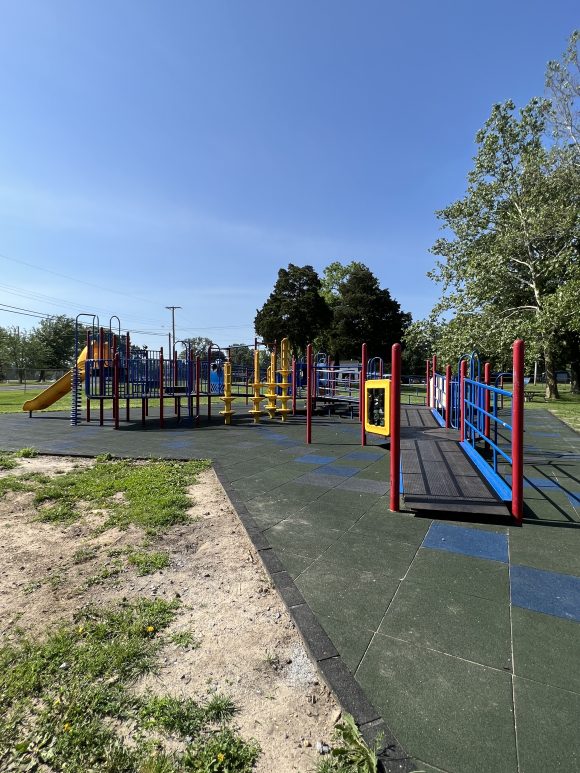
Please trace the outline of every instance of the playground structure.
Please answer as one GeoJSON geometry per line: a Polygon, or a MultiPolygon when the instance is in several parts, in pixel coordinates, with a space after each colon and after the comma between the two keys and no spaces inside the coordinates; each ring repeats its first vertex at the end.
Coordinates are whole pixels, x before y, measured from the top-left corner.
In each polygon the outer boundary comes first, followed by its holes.
{"type": "Polygon", "coordinates": [[[105,424],[105,402],[110,401],[114,428],[119,430],[121,420],[131,422],[131,400],[141,402],[141,422],[145,426],[152,400],[156,401],[158,427],[163,428],[169,411],[199,428],[202,401],[206,403],[206,422],[212,422],[212,399],[218,398],[224,405],[219,412],[225,425],[232,425],[235,399],[245,399],[247,415],[255,425],[264,419],[286,421],[297,413],[297,399],[303,401],[306,420],[306,443],[312,444],[313,417],[317,406],[332,411],[343,405],[361,425],[361,445],[366,445],[368,433],[390,439],[390,509],[396,511],[400,506],[400,493],[415,510],[424,509],[471,512],[469,487],[465,487],[475,468],[485,482],[484,491],[470,497],[484,513],[504,512],[506,503],[517,523],[523,521],[523,342],[515,341],[513,372],[496,374],[492,385],[489,363],[482,364],[477,352],[461,357],[454,377],[448,364],[443,373],[438,372],[436,356],[426,364],[426,402],[405,411],[405,424],[401,428],[401,345],[393,344],[389,374],[382,357],[367,358],[367,344],[362,344],[360,364],[335,365],[325,353],[314,354],[310,344],[304,362],[292,358],[288,338],[269,348],[269,366],[261,366],[258,340],[254,342],[253,369],[234,365],[218,346],[210,343],[203,358],[186,346],[179,357],[175,348],[167,359],[162,348],[155,350],[133,345],[129,333],[121,334],[119,318],[111,318],[108,329],[99,326],[96,315],[78,315],[73,369],[22,408],[30,413],[48,406],[71,390],[71,425],[81,423],[83,396],[86,401],[85,420],[90,423],[95,402],[98,406],[98,422],[105,424]],[[448,471],[464,470],[446,479],[445,486],[431,475],[438,459],[448,471]],[[89,316],[91,323],[81,336],[79,317],[89,316]],[[456,492],[453,497],[436,494],[444,486],[456,492]],[[431,431],[430,426],[443,429],[445,441],[431,431]],[[473,466],[464,467],[464,456],[473,466]],[[509,378],[513,389],[504,388],[509,378]]]}

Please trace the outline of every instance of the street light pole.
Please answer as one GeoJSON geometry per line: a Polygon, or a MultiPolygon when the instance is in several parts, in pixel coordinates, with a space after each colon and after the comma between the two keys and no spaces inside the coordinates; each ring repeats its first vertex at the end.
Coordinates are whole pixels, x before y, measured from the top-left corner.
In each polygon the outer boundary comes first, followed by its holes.
{"type": "Polygon", "coordinates": [[[172,354],[175,350],[175,339],[176,341],[175,332],[175,310],[183,308],[180,306],[166,306],[165,309],[171,310],[172,314],[172,346],[170,347],[172,354]]]}

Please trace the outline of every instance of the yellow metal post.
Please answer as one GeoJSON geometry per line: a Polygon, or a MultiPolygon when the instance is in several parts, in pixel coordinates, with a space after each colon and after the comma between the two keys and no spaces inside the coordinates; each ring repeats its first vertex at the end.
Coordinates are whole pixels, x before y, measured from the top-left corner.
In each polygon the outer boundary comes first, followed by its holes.
{"type": "Polygon", "coordinates": [[[220,398],[224,403],[224,408],[219,414],[224,416],[224,422],[227,426],[231,424],[231,418],[234,413],[231,409],[231,405],[234,399],[231,394],[232,386],[232,367],[230,362],[225,362],[223,367],[224,375],[224,395],[220,398]]]}
{"type": "Polygon", "coordinates": [[[289,389],[290,385],[288,379],[290,371],[290,351],[288,338],[284,338],[281,343],[280,368],[278,371],[281,377],[279,384],[281,391],[279,398],[281,405],[277,412],[281,417],[283,423],[286,419],[287,415],[293,410],[287,406],[288,402],[291,398],[289,394],[289,389]]]}
{"type": "Polygon", "coordinates": [[[252,385],[253,395],[251,398],[253,404],[253,408],[248,413],[253,416],[253,420],[255,424],[259,423],[261,415],[264,413],[261,408],[261,403],[264,399],[261,393],[260,371],[259,360],[259,352],[256,348],[254,352],[254,377],[252,385]]]}
{"type": "Polygon", "coordinates": [[[268,369],[268,376],[266,384],[268,390],[266,394],[266,398],[268,402],[266,406],[266,410],[270,419],[274,419],[277,410],[276,379],[276,355],[275,351],[272,351],[270,359],[270,365],[268,369]]]}

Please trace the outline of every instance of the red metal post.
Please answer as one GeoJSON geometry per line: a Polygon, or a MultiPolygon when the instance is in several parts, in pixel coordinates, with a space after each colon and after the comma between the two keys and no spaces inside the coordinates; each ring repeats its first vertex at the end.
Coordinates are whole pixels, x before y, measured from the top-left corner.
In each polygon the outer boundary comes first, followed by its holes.
{"type": "Polygon", "coordinates": [[[437,384],[437,356],[433,354],[432,361],[432,369],[433,385],[431,397],[432,407],[436,409],[437,384]]]}
{"type": "Polygon", "coordinates": [[[127,397],[126,402],[126,421],[129,422],[130,420],[130,403],[129,394],[130,372],[129,374],[130,366],[131,350],[130,339],[130,335],[127,330],[126,337],[126,357],[125,361],[126,379],[126,393],[127,397]]]}
{"type": "Polygon", "coordinates": [[[451,413],[452,409],[451,388],[451,366],[447,364],[446,369],[446,379],[445,394],[446,398],[445,417],[445,426],[448,430],[451,425],[451,413]]]}
{"type": "Polygon", "coordinates": [[[366,382],[367,344],[363,342],[361,354],[362,362],[362,366],[359,387],[360,391],[359,400],[359,406],[361,425],[361,445],[366,446],[365,418],[366,404],[365,386],[366,382]]]}
{"type": "MultiPolygon", "coordinates": [[[[87,352],[85,364],[85,384],[87,381],[87,361],[92,359],[91,342],[91,334],[87,329],[87,335],[86,342],[87,352]]],[[[89,424],[91,420],[90,411],[90,398],[87,393],[86,404],[86,420],[89,424]]],[[[88,376],[89,389],[90,389],[91,379],[91,375],[89,371],[88,376]]]]}
{"type": "Polygon", "coordinates": [[[161,346],[159,356],[159,392],[160,412],[160,416],[159,425],[161,429],[164,428],[164,368],[163,347],[161,346]]]}
{"type": "Polygon", "coordinates": [[[292,414],[295,415],[296,413],[296,396],[297,386],[296,382],[297,374],[296,360],[295,357],[292,357],[292,414]]]}
{"type": "Polygon", "coordinates": [[[119,354],[117,351],[114,356],[113,377],[113,405],[114,427],[117,431],[119,428],[119,381],[120,375],[119,358],[119,354]]]}
{"type": "Polygon", "coordinates": [[[211,422],[211,356],[212,348],[213,344],[211,342],[208,347],[207,356],[207,413],[208,423],[211,422]]]}
{"type": "Polygon", "coordinates": [[[398,342],[392,345],[391,376],[390,417],[390,510],[397,513],[400,509],[400,462],[401,458],[400,451],[400,410],[401,388],[401,347],[398,342]]]}
{"type": "MultiPolygon", "coordinates": [[[[489,386],[491,382],[491,366],[489,362],[484,363],[484,384],[489,386]]],[[[485,388],[484,393],[484,409],[487,414],[490,413],[491,401],[491,394],[489,390],[485,388]]],[[[490,417],[486,415],[484,417],[484,435],[488,440],[490,437],[490,417]]]]}
{"type": "Polygon", "coordinates": [[[522,525],[523,513],[523,444],[524,422],[524,341],[518,338],[513,344],[513,387],[512,410],[512,513],[517,525],[522,525]]]}
{"type": "Polygon", "coordinates": [[[465,385],[464,381],[467,376],[467,364],[466,360],[462,360],[460,365],[459,382],[460,404],[460,418],[459,423],[460,427],[460,440],[462,443],[465,439],[465,407],[464,403],[465,391],[465,385]]]}
{"type": "Polygon", "coordinates": [[[426,406],[429,407],[430,405],[430,378],[431,362],[428,358],[426,361],[426,406]]]}
{"type": "Polygon", "coordinates": [[[98,354],[99,358],[99,396],[100,394],[99,402],[100,406],[99,415],[99,423],[101,427],[104,422],[104,400],[103,398],[104,388],[104,330],[101,326],[99,330],[98,354]]]}
{"type": "Polygon", "coordinates": [[[308,343],[307,350],[307,360],[306,364],[307,374],[306,403],[306,443],[311,445],[312,439],[312,395],[311,391],[312,387],[312,345],[308,343]]]}
{"type": "Polygon", "coordinates": [[[201,360],[200,356],[196,356],[196,363],[195,367],[196,379],[196,425],[199,426],[200,418],[200,392],[201,370],[201,360]]]}
{"type": "Polygon", "coordinates": [[[180,414],[181,400],[175,397],[176,392],[176,388],[178,384],[177,364],[177,352],[174,348],[172,360],[173,362],[173,367],[174,407],[174,412],[179,418],[180,414]]]}

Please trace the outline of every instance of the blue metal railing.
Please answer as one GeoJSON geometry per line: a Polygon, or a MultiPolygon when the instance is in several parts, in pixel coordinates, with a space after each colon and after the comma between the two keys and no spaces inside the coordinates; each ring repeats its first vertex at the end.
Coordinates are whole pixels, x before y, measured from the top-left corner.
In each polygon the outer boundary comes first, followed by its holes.
{"type": "Polygon", "coordinates": [[[511,487],[499,465],[508,464],[511,474],[512,458],[507,451],[511,446],[512,424],[498,415],[499,402],[505,398],[513,399],[513,392],[482,383],[471,378],[464,378],[463,418],[464,426],[464,440],[461,445],[499,495],[505,500],[512,500],[511,487]],[[510,435],[507,439],[499,433],[500,428],[510,435]],[[490,460],[479,451],[484,451],[487,456],[491,455],[490,460]]]}

